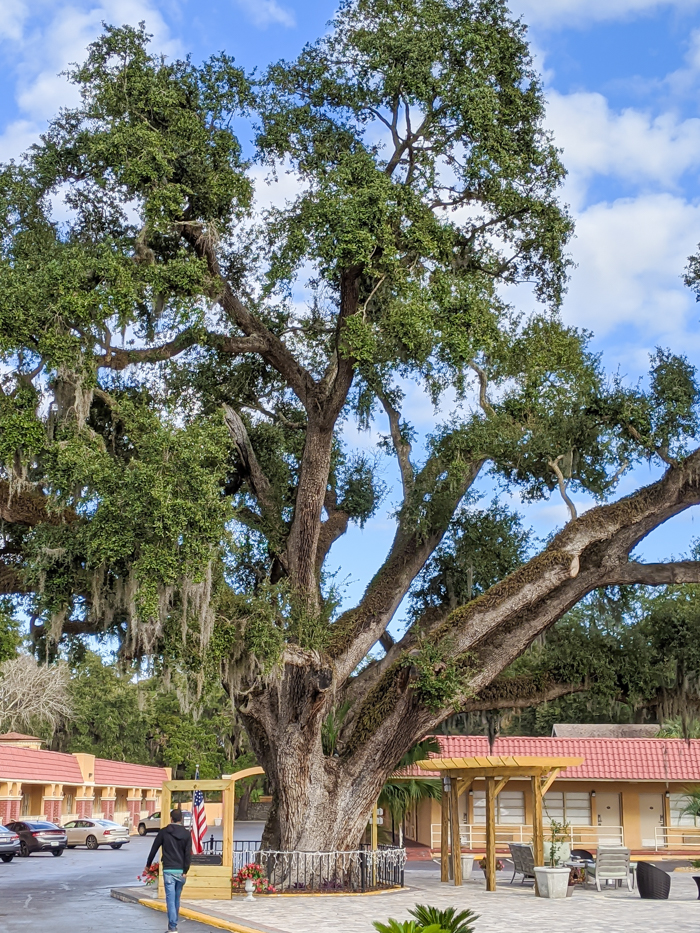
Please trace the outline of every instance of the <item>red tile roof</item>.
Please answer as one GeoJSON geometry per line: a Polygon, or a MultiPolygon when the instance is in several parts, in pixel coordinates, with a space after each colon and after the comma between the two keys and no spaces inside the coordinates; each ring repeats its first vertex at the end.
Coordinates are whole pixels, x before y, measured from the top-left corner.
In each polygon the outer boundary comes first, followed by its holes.
{"type": "Polygon", "coordinates": [[[164,768],[114,761],[97,758],[95,762],[94,780],[97,785],[107,785],[123,787],[160,788],[162,783],[168,779],[168,774],[164,768]]]}
{"type": "MultiPolygon", "coordinates": [[[[512,737],[496,739],[491,753],[487,738],[482,736],[437,736],[441,747],[441,756],[456,758],[492,755],[514,755],[550,757],[581,757],[585,759],[582,765],[562,771],[561,777],[569,779],[624,780],[633,781],[700,781],[700,740],[667,739],[607,738],[512,737]]],[[[424,777],[432,774],[413,766],[407,774],[424,777]]]]}
{"type": "Polygon", "coordinates": [[[59,783],[79,785],[83,783],[81,771],[77,761],[73,755],[48,751],[0,745],[0,781],[5,780],[51,783],[59,783]]]}
{"type": "MultiPolygon", "coordinates": [[[[77,759],[71,754],[29,749],[10,745],[4,746],[0,745],[0,782],[6,780],[47,783],[61,783],[69,785],[82,785],[84,781],[77,759]]],[[[146,788],[160,788],[162,782],[168,779],[166,769],[101,759],[95,759],[94,783],[99,786],[107,786],[146,788]]]]}
{"type": "Polygon", "coordinates": [[[38,737],[19,733],[15,732],[10,732],[6,733],[0,734],[0,742],[5,741],[31,740],[32,741],[41,741],[38,737]]]}

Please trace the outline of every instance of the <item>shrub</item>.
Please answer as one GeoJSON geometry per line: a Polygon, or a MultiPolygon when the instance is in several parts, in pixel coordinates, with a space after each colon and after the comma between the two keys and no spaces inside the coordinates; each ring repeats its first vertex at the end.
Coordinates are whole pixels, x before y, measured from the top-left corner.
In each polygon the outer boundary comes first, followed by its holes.
{"type": "Polygon", "coordinates": [[[435,907],[416,905],[415,909],[408,911],[418,922],[423,930],[429,929],[432,925],[436,925],[446,933],[475,933],[474,923],[479,916],[470,910],[464,910],[457,913],[455,907],[450,907],[442,910],[435,907]]]}

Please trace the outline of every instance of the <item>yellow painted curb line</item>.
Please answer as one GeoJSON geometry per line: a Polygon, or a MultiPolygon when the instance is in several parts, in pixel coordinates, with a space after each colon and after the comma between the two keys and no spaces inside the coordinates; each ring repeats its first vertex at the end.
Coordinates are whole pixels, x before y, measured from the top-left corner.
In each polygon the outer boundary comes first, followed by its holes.
{"type": "MultiPolygon", "coordinates": [[[[207,924],[214,927],[230,931],[233,933],[262,933],[259,930],[196,911],[185,907],[181,907],[179,913],[183,918],[207,924]]],[[[166,905],[162,902],[153,900],[152,898],[139,899],[139,903],[150,908],[163,912],[167,912],[166,905]]]]}

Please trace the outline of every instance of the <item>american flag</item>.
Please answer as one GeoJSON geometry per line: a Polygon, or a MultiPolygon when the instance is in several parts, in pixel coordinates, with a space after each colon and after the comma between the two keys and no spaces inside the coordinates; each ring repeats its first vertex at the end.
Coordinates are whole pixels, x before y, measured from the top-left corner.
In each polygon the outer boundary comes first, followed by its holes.
{"type": "Polygon", "coordinates": [[[203,850],[203,843],[207,828],[206,816],[204,802],[204,796],[202,790],[195,790],[193,798],[193,807],[191,831],[194,854],[201,854],[203,850]]]}

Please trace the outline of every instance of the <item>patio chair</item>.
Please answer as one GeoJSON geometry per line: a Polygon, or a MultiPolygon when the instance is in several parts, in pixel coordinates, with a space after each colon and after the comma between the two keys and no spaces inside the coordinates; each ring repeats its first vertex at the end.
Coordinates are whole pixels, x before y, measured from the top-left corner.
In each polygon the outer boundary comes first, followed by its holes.
{"type": "Polygon", "coordinates": [[[630,850],[622,846],[606,847],[598,847],[595,864],[587,866],[586,884],[590,881],[595,881],[597,890],[601,891],[601,881],[627,881],[628,890],[633,891],[633,881],[630,869],[630,850]]]}
{"type": "Polygon", "coordinates": [[[521,885],[528,878],[535,879],[534,866],[534,858],[531,844],[517,843],[509,843],[509,847],[511,858],[513,862],[514,870],[510,883],[512,884],[517,874],[523,874],[521,885]]]}
{"type": "Polygon", "coordinates": [[[594,861],[594,856],[590,851],[583,849],[573,849],[570,854],[570,858],[573,859],[583,861],[583,860],[594,861]]]}
{"type": "Polygon", "coordinates": [[[637,862],[637,881],[640,897],[644,899],[668,899],[671,885],[671,879],[669,874],[661,869],[650,863],[644,862],[637,862]]]}

